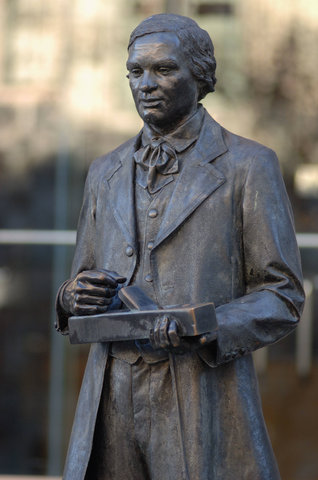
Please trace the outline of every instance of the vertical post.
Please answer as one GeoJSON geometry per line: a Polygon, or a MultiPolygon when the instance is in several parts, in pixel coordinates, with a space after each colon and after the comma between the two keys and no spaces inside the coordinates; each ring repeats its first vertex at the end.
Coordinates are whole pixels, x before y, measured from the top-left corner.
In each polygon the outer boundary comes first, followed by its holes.
{"type": "MultiPolygon", "coordinates": [[[[67,275],[66,269],[67,261],[67,247],[62,245],[55,245],[53,251],[53,270],[52,293],[52,307],[50,356],[49,408],[48,435],[48,456],[47,471],[48,475],[60,475],[62,468],[63,412],[64,374],[65,340],[62,336],[58,335],[53,326],[55,319],[55,304],[54,300],[58,288],[65,279],[67,275]]],[[[65,137],[65,128],[64,132],[60,134],[60,143],[56,166],[55,179],[55,229],[59,229],[63,230],[67,228],[67,194],[69,170],[68,146],[65,137]]]]}
{"type": "MultiPolygon", "coordinates": [[[[53,327],[55,319],[55,296],[58,288],[68,275],[66,269],[67,261],[67,246],[54,246],[53,255],[52,304],[50,368],[49,403],[48,436],[48,450],[47,475],[60,475],[62,470],[63,422],[65,347],[65,339],[58,335],[53,327]]],[[[69,126],[65,120],[61,119],[59,130],[59,144],[55,174],[55,199],[54,228],[63,230],[67,228],[67,212],[69,164],[69,144],[68,140],[69,126]]],[[[71,64],[72,32],[73,9],[75,5],[75,1],[63,0],[60,6],[63,12],[60,18],[63,36],[63,44],[59,76],[59,93],[62,99],[65,86],[68,80],[68,75],[71,64]]]]}
{"type": "Polygon", "coordinates": [[[305,279],[304,283],[304,287],[306,295],[306,301],[301,321],[296,332],[296,366],[299,376],[304,377],[308,376],[310,372],[312,364],[312,352],[313,330],[313,285],[311,281],[305,279]]]}
{"type": "Polygon", "coordinates": [[[253,351],[253,356],[255,367],[257,374],[264,374],[266,371],[268,363],[268,347],[264,347],[260,349],[259,349],[254,352],[253,351]]]}

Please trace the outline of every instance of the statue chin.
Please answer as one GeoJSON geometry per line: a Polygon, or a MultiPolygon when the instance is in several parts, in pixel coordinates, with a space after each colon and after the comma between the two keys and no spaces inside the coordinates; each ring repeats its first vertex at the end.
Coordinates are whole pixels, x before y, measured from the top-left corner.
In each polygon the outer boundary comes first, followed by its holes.
{"type": "Polygon", "coordinates": [[[143,121],[148,124],[159,128],[163,125],[165,125],[167,122],[164,117],[162,119],[162,114],[156,109],[155,108],[151,109],[140,108],[138,112],[143,121]]]}

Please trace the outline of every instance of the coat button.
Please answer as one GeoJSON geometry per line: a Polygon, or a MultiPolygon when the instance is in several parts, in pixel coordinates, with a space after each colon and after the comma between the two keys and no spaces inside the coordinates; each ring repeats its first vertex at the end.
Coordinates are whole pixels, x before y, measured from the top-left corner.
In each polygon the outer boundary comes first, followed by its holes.
{"type": "Polygon", "coordinates": [[[154,245],[154,242],[150,241],[149,243],[148,241],[147,247],[149,250],[153,250],[152,249],[154,245]]]}
{"type": "Polygon", "coordinates": [[[129,245],[128,245],[125,251],[126,255],[129,257],[131,257],[132,256],[134,252],[133,248],[129,245]]]}
{"type": "Polygon", "coordinates": [[[153,278],[151,274],[147,274],[145,277],[145,281],[148,282],[152,282],[153,280],[153,278]]]}
{"type": "Polygon", "coordinates": [[[148,216],[151,218],[156,218],[158,215],[158,211],[156,209],[152,209],[148,212],[148,216]]]}

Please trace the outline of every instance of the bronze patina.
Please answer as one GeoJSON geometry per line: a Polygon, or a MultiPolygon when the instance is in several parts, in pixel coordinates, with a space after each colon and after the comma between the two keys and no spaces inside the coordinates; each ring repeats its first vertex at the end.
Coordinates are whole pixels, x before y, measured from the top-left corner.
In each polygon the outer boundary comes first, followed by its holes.
{"type": "Polygon", "coordinates": [[[65,334],[78,332],[80,316],[85,326],[82,339],[93,341],[77,407],[64,473],[64,480],[278,480],[280,476],[264,423],[251,352],[279,340],[295,328],[301,314],[304,296],[300,263],[291,210],[275,153],[266,147],[227,131],[206,112],[199,101],[214,90],[216,62],[211,38],[192,20],[183,16],[162,14],[150,17],[137,26],[130,36],[127,65],[129,82],[137,111],[145,124],[140,133],[112,152],[93,161],[87,176],[71,278],[60,287],[57,303],[57,329],[65,334]],[[185,334],[180,311],[198,319],[200,304],[209,304],[208,323],[185,334]],[[121,334],[111,322],[120,317],[121,334]],[[145,319],[148,323],[146,329],[137,330],[145,319]]]}

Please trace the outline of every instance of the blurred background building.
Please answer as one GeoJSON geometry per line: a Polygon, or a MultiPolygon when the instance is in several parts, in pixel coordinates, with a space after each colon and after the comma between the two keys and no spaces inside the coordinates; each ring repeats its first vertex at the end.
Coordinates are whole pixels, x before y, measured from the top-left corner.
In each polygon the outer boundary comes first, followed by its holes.
{"type": "Polygon", "coordinates": [[[215,119],[234,132],[258,140],[277,151],[294,212],[301,248],[308,300],[301,328],[285,340],[255,355],[266,419],[283,480],[318,480],[318,474],[318,335],[317,331],[318,245],[318,3],[314,0],[55,0],[0,0],[0,372],[0,474],[61,474],[76,401],[87,354],[87,347],[68,346],[68,340],[53,333],[54,303],[56,288],[69,274],[76,225],[86,173],[90,162],[135,134],[142,127],[130,96],[125,66],[129,33],[143,18],[154,13],[171,12],[192,16],[213,38],[218,62],[216,91],[202,102],[215,119]]]}

